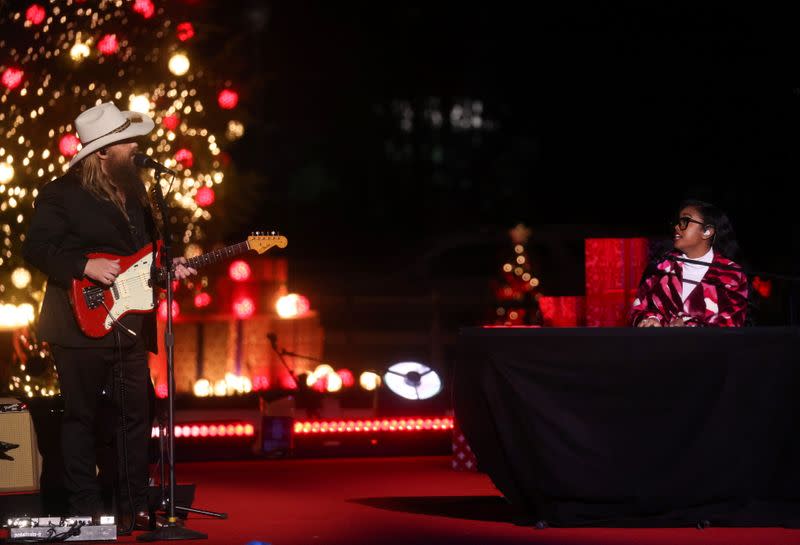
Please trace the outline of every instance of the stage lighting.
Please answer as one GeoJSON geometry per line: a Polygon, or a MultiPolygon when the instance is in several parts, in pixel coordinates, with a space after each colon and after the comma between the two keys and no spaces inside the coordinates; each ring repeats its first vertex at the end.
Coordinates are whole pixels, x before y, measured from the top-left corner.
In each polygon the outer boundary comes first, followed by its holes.
{"type": "Polygon", "coordinates": [[[432,398],[442,390],[442,383],[440,378],[434,370],[420,363],[410,361],[397,363],[389,367],[384,376],[384,382],[391,391],[404,398],[412,400],[420,400],[432,398]]]}
{"type": "Polygon", "coordinates": [[[381,384],[381,380],[380,375],[371,371],[366,371],[361,373],[359,381],[360,384],[363,389],[369,391],[373,391],[377,389],[381,384]]]}

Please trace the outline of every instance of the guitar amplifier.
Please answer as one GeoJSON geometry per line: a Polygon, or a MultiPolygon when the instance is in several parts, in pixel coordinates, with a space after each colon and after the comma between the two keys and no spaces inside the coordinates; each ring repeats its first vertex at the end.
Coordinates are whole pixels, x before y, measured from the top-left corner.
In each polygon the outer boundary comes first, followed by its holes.
{"type": "Polygon", "coordinates": [[[30,413],[26,410],[0,412],[0,493],[9,492],[35,491],[39,489],[39,480],[41,472],[42,460],[37,447],[36,435],[30,413]]]}

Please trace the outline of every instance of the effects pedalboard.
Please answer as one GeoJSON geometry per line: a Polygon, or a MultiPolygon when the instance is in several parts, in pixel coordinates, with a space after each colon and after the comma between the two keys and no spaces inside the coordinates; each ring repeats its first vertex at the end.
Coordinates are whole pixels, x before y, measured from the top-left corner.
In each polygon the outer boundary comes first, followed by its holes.
{"type": "Polygon", "coordinates": [[[9,529],[9,543],[24,543],[63,541],[114,541],[118,538],[115,516],[102,516],[96,521],[91,517],[23,517],[9,518],[6,525],[9,529]]]}

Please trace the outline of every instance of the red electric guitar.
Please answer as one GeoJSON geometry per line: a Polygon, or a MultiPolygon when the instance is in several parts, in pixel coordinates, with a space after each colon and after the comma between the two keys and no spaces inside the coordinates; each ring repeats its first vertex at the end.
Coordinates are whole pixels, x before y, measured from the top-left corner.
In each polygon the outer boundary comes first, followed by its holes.
{"type": "MultiPolygon", "coordinates": [[[[147,313],[155,308],[155,301],[151,271],[154,259],[152,245],[148,244],[133,255],[121,256],[104,253],[87,254],[87,258],[119,259],[120,271],[113,284],[109,286],[97,282],[86,277],[72,282],[70,297],[77,321],[82,332],[90,337],[97,338],[103,337],[111,331],[115,321],[129,313],[147,313]]],[[[274,233],[267,234],[255,233],[243,242],[188,259],[187,267],[198,268],[219,262],[253,249],[260,254],[275,246],[282,248],[287,247],[287,239],[274,233]]],[[[160,260],[161,245],[159,243],[155,260],[160,260]]],[[[163,267],[155,269],[156,277],[163,272],[163,267]]]]}

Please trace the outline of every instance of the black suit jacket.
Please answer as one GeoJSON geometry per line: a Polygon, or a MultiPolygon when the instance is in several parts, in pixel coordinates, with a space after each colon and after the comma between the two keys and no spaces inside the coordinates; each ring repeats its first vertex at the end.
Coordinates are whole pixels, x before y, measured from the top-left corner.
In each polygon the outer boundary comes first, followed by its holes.
{"type": "MultiPolygon", "coordinates": [[[[117,337],[113,331],[100,339],[89,338],[80,331],[69,300],[69,292],[72,280],[82,278],[87,259],[85,255],[94,252],[104,252],[119,255],[130,255],[139,250],[126,218],[112,202],[100,199],[82,188],[78,177],[71,172],[62,177],[43,186],[34,204],[35,209],[23,247],[23,257],[49,277],[39,320],[38,331],[40,338],[53,344],[70,347],[115,347],[117,337]]],[[[120,319],[121,323],[136,332],[148,350],[157,352],[155,312],[144,314],[129,314],[120,319]]],[[[154,226],[149,212],[144,212],[148,240],[154,240],[154,226]]],[[[136,340],[124,333],[119,334],[122,347],[132,346],[136,340]]]]}

